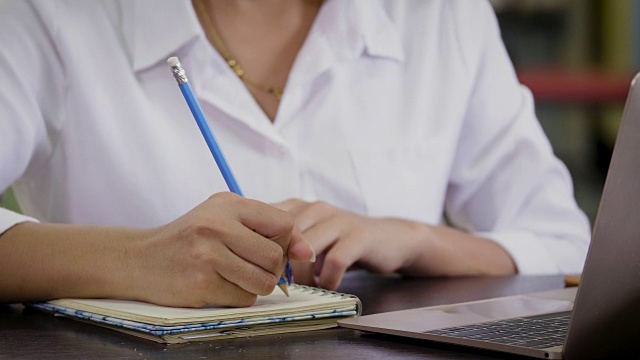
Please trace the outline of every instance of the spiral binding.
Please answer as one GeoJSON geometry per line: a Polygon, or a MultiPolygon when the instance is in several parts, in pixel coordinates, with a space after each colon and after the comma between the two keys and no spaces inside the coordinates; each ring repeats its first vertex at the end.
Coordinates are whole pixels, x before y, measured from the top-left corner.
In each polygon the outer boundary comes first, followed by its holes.
{"type": "Polygon", "coordinates": [[[310,286],[295,284],[296,283],[289,285],[295,289],[301,289],[302,292],[313,294],[311,295],[319,294],[319,296],[329,296],[335,298],[351,298],[355,297],[354,295],[328,290],[310,286]]]}
{"type": "Polygon", "coordinates": [[[362,313],[362,303],[360,299],[355,295],[343,293],[338,292],[305,285],[301,285],[293,283],[288,287],[291,289],[299,290],[304,293],[308,293],[312,295],[317,294],[320,296],[329,296],[333,298],[348,299],[355,299],[356,303],[355,307],[357,312],[356,316],[360,316],[362,313]]]}

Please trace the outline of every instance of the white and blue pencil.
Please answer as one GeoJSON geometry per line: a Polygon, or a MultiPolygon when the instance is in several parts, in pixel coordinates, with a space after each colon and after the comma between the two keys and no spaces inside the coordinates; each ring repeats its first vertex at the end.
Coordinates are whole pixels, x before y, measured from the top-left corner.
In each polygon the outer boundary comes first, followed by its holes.
{"type": "MultiPolygon", "coordinates": [[[[193,94],[184,70],[181,65],[177,57],[170,57],[167,61],[191,112],[199,128],[230,191],[239,195],[244,196],[228,163],[217,141],[215,136],[211,130],[197,100],[193,94]]],[[[280,278],[278,285],[288,297],[288,285],[292,280],[290,261],[287,261],[284,276],[280,278]]]]}

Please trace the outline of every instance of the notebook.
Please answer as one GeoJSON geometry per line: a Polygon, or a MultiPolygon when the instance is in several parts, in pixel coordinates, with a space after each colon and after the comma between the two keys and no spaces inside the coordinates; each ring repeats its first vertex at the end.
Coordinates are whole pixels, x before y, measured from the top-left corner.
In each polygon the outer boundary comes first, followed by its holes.
{"type": "Polygon", "coordinates": [[[361,302],[356,296],[334,292],[306,286],[293,284],[289,286],[289,297],[285,296],[278,287],[269,296],[260,296],[252,307],[238,308],[221,307],[191,308],[173,308],[135,301],[108,299],[62,299],[45,302],[33,303],[29,305],[41,310],[87,322],[162,343],[179,343],[292,332],[330,328],[336,326],[337,319],[357,316],[361,315],[361,302]]]}
{"type": "Polygon", "coordinates": [[[461,345],[543,358],[594,359],[618,357],[637,358],[637,330],[640,319],[640,88],[637,74],[632,81],[596,219],[588,255],[578,288],[572,288],[465,303],[413,309],[371,315],[338,321],[340,326],[366,331],[461,345]]]}

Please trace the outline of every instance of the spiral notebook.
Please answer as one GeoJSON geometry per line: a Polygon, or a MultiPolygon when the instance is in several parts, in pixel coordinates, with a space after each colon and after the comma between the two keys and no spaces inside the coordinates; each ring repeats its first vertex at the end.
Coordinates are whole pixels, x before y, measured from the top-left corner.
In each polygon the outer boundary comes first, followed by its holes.
{"type": "Polygon", "coordinates": [[[329,291],[311,287],[293,284],[289,286],[289,297],[285,296],[277,287],[269,296],[260,296],[253,306],[244,308],[210,307],[196,309],[167,307],[137,301],[106,299],[63,299],[29,304],[36,308],[59,315],[94,324],[162,343],[179,343],[241,337],[304,331],[336,327],[338,319],[359,316],[362,308],[360,300],[356,296],[329,291]]]}

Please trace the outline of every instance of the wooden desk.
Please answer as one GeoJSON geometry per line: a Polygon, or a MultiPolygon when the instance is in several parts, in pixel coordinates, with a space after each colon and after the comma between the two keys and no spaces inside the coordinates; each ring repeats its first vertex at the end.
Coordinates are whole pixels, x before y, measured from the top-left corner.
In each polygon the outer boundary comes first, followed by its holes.
{"type": "MultiPolygon", "coordinates": [[[[518,359],[513,356],[440,344],[402,339],[390,336],[370,334],[341,328],[299,333],[173,345],[167,346],[65,318],[56,317],[17,305],[0,305],[0,359],[53,359],[88,358],[147,359],[319,359],[325,360],[344,359],[489,359],[518,359]]],[[[563,287],[563,276],[514,276],[508,277],[410,280],[375,276],[363,272],[347,277],[339,290],[358,295],[362,301],[365,314],[450,303],[476,300],[486,298],[554,289],[563,287]]]]}

